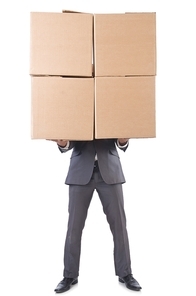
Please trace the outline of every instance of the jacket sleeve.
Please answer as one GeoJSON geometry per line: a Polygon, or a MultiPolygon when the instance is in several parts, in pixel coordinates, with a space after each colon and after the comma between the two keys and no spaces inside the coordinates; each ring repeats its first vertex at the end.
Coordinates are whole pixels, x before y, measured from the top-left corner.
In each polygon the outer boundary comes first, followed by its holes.
{"type": "Polygon", "coordinates": [[[115,139],[115,142],[117,147],[125,152],[129,145],[129,139],[128,141],[125,145],[121,146],[118,141],[118,139],[115,139]]]}
{"type": "Polygon", "coordinates": [[[64,153],[72,149],[75,145],[75,141],[69,141],[69,146],[65,148],[66,147],[62,147],[58,145],[58,147],[61,153],[64,153]]]}

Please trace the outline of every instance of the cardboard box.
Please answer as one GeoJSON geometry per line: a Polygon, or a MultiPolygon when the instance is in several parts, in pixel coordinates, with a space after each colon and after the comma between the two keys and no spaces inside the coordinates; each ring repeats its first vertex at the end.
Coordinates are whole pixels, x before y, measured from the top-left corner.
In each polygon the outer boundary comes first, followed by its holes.
{"type": "Polygon", "coordinates": [[[94,14],[94,36],[95,70],[95,76],[120,76],[143,75],[156,75],[156,13],[127,13],[123,14],[94,14]]]}
{"type": "Polygon", "coordinates": [[[30,75],[48,75],[71,76],[75,76],[92,77],[92,53],[93,31],[93,14],[77,13],[58,13],[36,12],[31,12],[30,17],[30,75]]]}
{"type": "Polygon", "coordinates": [[[31,117],[32,120],[31,125],[32,129],[31,134],[32,139],[58,139],[81,140],[92,140],[94,135],[94,78],[73,78],[51,77],[32,77],[31,94],[32,105],[31,112],[32,112],[31,117]]]}
{"type": "Polygon", "coordinates": [[[104,138],[155,138],[155,76],[136,76],[134,77],[95,77],[95,138],[99,139],[104,138]]]}

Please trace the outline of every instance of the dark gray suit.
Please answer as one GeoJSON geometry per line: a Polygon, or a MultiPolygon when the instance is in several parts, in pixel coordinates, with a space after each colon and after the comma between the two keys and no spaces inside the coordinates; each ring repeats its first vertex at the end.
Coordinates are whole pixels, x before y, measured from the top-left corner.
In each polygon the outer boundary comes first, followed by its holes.
{"type": "MultiPolygon", "coordinates": [[[[70,142],[68,150],[58,148],[63,152],[73,149],[70,162],[70,166],[68,172],[65,183],[69,185],[69,216],[68,227],[65,245],[64,256],[64,277],[75,278],[79,275],[79,267],[82,231],[84,227],[87,214],[94,190],[96,190],[102,203],[104,213],[105,213],[113,235],[114,245],[114,259],[116,275],[123,277],[131,273],[131,264],[128,237],[126,227],[126,218],[124,210],[124,202],[123,198],[122,185],[125,181],[118,153],[116,147],[116,139],[104,139],[102,140],[70,142]],[[95,155],[98,160],[98,166],[94,168],[95,160],[95,155]]],[[[127,147],[122,149],[125,151],[127,147]]]]}

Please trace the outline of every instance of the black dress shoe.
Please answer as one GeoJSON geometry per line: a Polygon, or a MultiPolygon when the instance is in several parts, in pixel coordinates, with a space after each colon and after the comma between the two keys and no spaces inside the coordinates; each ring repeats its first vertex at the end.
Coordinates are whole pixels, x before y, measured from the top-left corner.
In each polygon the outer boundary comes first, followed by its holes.
{"type": "Polygon", "coordinates": [[[140,291],[142,288],[139,284],[134,278],[132,274],[130,274],[125,277],[119,277],[119,280],[120,282],[125,284],[127,288],[135,291],[140,291]]]}
{"type": "Polygon", "coordinates": [[[78,279],[76,278],[67,278],[65,277],[57,286],[55,290],[53,290],[57,293],[61,293],[69,290],[71,286],[72,285],[76,284],[78,283],[78,279]]]}

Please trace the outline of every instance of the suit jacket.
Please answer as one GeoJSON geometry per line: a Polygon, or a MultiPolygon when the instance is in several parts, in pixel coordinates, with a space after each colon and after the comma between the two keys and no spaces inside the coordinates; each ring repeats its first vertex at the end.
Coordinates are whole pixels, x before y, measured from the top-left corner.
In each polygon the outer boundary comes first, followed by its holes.
{"type": "MultiPolygon", "coordinates": [[[[102,140],[84,141],[70,141],[70,147],[66,150],[59,147],[60,151],[64,152],[68,151],[73,148],[73,151],[71,156],[69,170],[66,178],[65,183],[69,185],[86,185],[90,180],[93,172],[95,159],[95,155],[97,155],[99,167],[100,172],[104,181],[108,184],[116,184],[125,182],[125,178],[123,173],[121,164],[118,152],[116,148],[116,139],[100,139],[102,140]]],[[[125,151],[127,147],[125,148],[119,148],[125,151]]]]}

